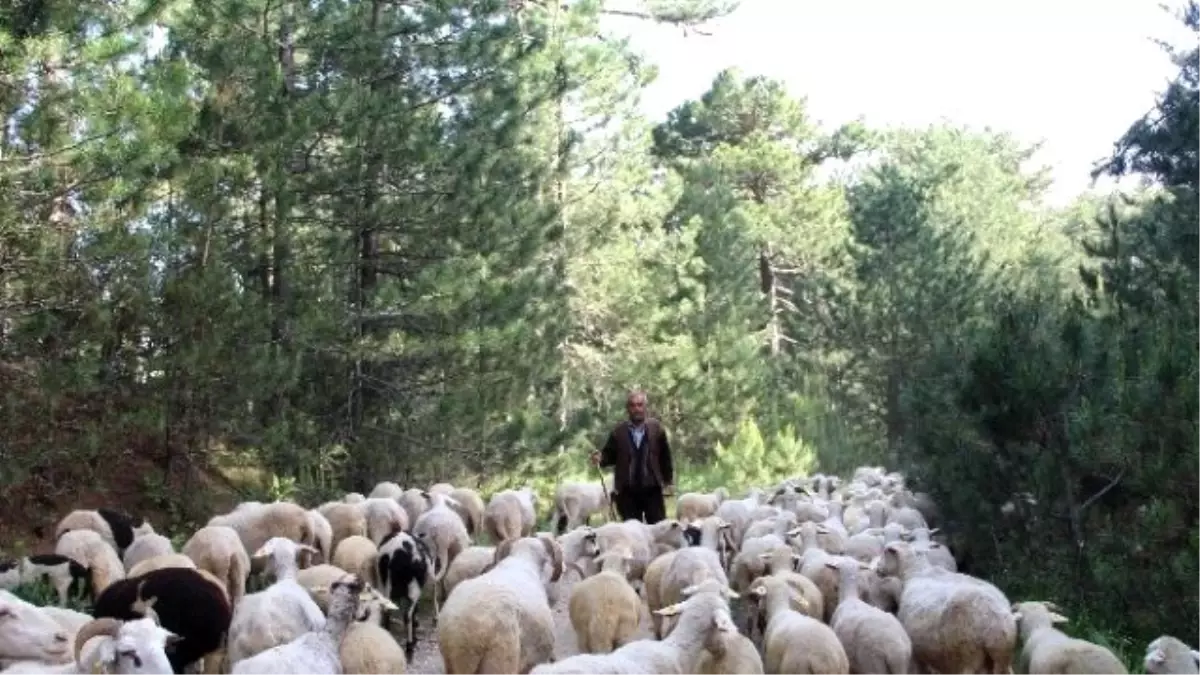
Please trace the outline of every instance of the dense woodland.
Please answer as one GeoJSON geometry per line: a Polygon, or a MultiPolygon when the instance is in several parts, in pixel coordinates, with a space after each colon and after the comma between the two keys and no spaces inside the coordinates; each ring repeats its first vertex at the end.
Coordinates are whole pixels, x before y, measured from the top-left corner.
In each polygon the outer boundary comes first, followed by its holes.
{"type": "MultiPolygon", "coordinates": [[[[94,488],[140,500],[183,522],[212,513],[206,501],[217,492],[313,498],[366,488],[385,475],[407,486],[442,479],[486,488],[586,476],[586,453],[621,412],[625,390],[643,386],[673,436],[682,491],[886,462],[936,498],[965,571],[995,580],[1015,598],[1052,588],[1084,630],[1135,650],[1160,633],[1198,633],[1197,318],[1197,52],[1165,52],[1179,72],[1097,167],[1097,174],[1144,177],[1143,187],[1110,197],[1085,196],[1066,210],[1044,204],[1047,174],[1030,161],[1035,151],[1000,132],[942,125],[916,129],[823,128],[807,116],[802,93],[732,69],[660,121],[639,117],[636,100],[655,68],[605,27],[603,2],[209,0],[205,2],[42,0],[0,12],[0,102],[6,122],[0,156],[0,476],[14,518],[62,515],[94,488]]],[[[640,17],[705,37],[696,26],[734,6],[713,0],[652,0],[640,17]]],[[[1196,31],[1200,10],[1192,3],[1182,18],[1196,31]]]]}

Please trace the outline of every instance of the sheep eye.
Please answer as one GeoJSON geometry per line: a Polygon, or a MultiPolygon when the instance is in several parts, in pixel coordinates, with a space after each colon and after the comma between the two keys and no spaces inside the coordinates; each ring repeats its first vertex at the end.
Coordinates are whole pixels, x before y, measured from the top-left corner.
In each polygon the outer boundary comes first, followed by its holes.
{"type": "Polygon", "coordinates": [[[132,661],[134,667],[139,669],[142,665],[142,661],[137,654],[135,650],[125,650],[120,653],[122,657],[126,658],[132,661]]]}

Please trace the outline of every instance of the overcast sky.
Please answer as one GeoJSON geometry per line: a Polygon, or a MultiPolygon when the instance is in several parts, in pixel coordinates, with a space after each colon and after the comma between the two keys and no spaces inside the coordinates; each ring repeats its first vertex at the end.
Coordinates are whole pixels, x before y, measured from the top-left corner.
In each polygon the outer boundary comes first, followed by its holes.
{"type": "Polygon", "coordinates": [[[644,112],[658,118],[685,99],[702,95],[718,71],[730,66],[782,80],[795,95],[807,97],[810,114],[831,127],[862,115],[869,123],[923,125],[942,119],[1011,131],[1024,140],[1045,140],[1041,161],[1054,167],[1055,182],[1051,198],[1060,204],[1086,188],[1092,162],[1106,155],[1125,129],[1152,106],[1154,95],[1176,71],[1151,37],[1179,41],[1193,36],[1154,0],[1009,0],[1000,3],[977,0],[745,0],[733,15],[709,26],[713,36],[683,35],[681,29],[612,18],[610,28],[631,35],[633,46],[660,66],[659,78],[644,95],[644,112]]]}

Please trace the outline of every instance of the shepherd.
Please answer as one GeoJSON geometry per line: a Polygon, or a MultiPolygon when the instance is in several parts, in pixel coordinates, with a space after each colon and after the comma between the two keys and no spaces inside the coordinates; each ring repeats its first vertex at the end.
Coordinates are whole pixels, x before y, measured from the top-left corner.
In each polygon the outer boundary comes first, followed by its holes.
{"type": "Polygon", "coordinates": [[[673,492],[673,462],[667,434],[659,420],[646,417],[647,397],[644,391],[632,391],[627,395],[626,404],[628,419],[617,424],[601,450],[590,454],[591,464],[601,468],[614,467],[613,482],[611,497],[622,520],[641,520],[648,524],[654,524],[666,518],[665,496],[673,492]]]}

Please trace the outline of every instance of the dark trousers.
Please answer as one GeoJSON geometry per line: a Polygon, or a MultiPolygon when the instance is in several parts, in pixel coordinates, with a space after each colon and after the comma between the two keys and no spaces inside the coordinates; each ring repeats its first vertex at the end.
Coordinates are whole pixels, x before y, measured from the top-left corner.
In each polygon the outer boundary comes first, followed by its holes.
{"type": "Polygon", "coordinates": [[[666,519],[666,509],[665,500],[661,486],[638,488],[624,488],[616,495],[615,504],[618,513],[622,520],[643,520],[648,524],[653,524],[666,519]]]}

